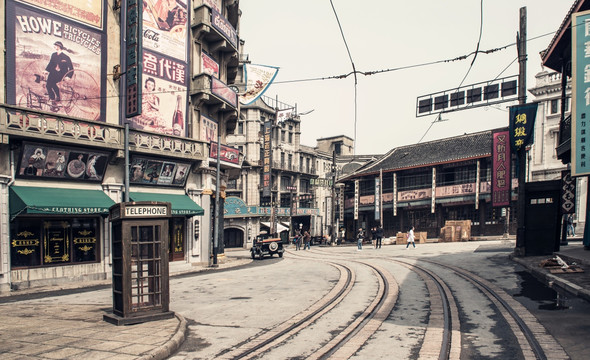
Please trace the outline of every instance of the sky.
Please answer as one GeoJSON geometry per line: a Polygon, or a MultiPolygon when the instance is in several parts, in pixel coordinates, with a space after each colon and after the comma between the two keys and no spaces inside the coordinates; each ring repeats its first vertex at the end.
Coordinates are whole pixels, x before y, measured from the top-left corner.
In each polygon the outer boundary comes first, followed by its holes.
{"type": "MultiPolygon", "coordinates": [[[[433,123],[437,115],[416,117],[416,99],[423,95],[518,74],[516,40],[519,29],[519,8],[527,8],[527,90],[535,86],[535,75],[543,70],[539,52],[546,49],[573,4],[573,0],[436,0],[410,1],[370,0],[309,0],[287,1],[265,0],[242,0],[239,5],[242,12],[239,31],[240,38],[245,41],[243,52],[248,55],[252,64],[279,67],[277,77],[264,95],[288,104],[296,105],[299,113],[314,111],[301,117],[301,144],[315,147],[317,138],[345,135],[355,140],[355,154],[382,154],[396,147],[508,126],[508,107],[516,102],[445,113],[441,122],[433,123]],[[476,48],[479,40],[479,51],[505,47],[506,49],[489,54],[478,54],[472,66],[473,54],[465,60],[422,66],[415,66],[471,54],[476,48]],[[353,69],[353,62],[357,71],[365,72],[392,69],[400,69],[368,76],[357,74],[356,97],[354,74],[341,79],[305,81],[349,74],[353,69]],[[340,31],[334,9],[338,17],[350,56],[340,31]],[[480,23],[483,24],[480,40],[480,23]]],[[[533,96],[527,92],[527,102],[534,101],[533,96]]]]}

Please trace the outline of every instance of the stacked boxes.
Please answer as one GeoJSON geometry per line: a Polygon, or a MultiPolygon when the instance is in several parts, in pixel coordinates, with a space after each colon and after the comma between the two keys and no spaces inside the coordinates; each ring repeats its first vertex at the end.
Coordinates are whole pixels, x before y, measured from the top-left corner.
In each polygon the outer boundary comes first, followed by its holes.
{"type": "Polygon", "coordinates": [[[445,222],[445,227],[441,228],[440,237],[441,241],[444,242],[469,241],[471,238],[471,220],[449,220],[445,222]]]}

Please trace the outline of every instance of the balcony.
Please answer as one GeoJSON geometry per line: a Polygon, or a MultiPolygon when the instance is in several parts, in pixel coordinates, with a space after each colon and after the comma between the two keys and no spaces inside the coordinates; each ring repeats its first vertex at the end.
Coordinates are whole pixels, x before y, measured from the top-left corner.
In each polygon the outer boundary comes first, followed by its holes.
{"type": "Polygon", "coordinates": [[[565,164],[570,163],[571,153],[571,115],[560,122],[559,133],[559,141],[558,145],[556,149],[557,158],[565,164]]]}
{"type": "MultiPolygon", "coordinates": [[[[0,131],[2,142],[8,143],[10,137],[17,139],[58,142],[75,146],[82,146],[99,148],[113,151],[116,158],[124,158],[124,130],[123,126],[64,116],[56,117],[55,114],[21,108],[3,104],[4,111],[0,111],[0,131]]],[[[199,161],[205,160],[207,147],[205,143],[187,138],[149,133],[137,130],[130,130],[129,145],[129,150],[137,153],[199,161]]]]}
{"type": "Polygon", "coordinates": [[[224,52],[232,52],[236,54],[236,62],[238,58],[238,37],[234,25],[217,11],[195,1],[194,6],[191,27],[193,31],[193,37],[200,40],[203,40],[209,43],[209,52],[215,52],[219,51],[224,52]]]}
{"type": "Polygon", "coordinates": [[[202,73],[193,77],[190,86],[190,93],[193,102],[198,107],[205,105],[210,107],[209,112],[233,112],[236,119],[238,106],[237,101],[237,94],[221,81],[204,73],[202,73]]]}

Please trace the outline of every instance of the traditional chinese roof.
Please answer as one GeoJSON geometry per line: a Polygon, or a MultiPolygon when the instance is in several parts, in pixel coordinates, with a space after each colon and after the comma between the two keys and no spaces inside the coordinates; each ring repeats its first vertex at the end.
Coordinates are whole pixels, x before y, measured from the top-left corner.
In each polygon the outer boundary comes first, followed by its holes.
{"type": "Polygon", "coordinates": [[[447,163],[463,161],[492,156],[492,132],[496,130],[485,131],[422,143],[395,148],[376,161],[368,164],[350,176],[352,178],[379,173],[380,169],[387,172],[429,166],[447,163]]]}
{"type": "MultiPolygon", "coordinates": [[[[547,48],[540,53],[543,65],[559,72],[562,72],[562,64],[567,63],[571,55],[571,17],[573,13],[588,10],[590,9],[590,1],[586,0],[576,0],[566,15],[555,35],[547,48]]],[[[571,69],[567,69],[567,75],[570,76],[571,69]]]]}

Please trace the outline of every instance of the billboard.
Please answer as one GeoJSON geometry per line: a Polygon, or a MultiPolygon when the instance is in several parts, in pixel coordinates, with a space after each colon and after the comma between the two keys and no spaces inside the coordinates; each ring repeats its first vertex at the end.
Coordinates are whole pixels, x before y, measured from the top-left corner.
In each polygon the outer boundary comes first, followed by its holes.
{"type": "Polygon", "coordinates": [[[571,176],[574,177],[590,174],[590,147],[588,146],[590,130],[590,119],[586,116],[590,111],[590,73],[590,48],[586,45],[590,39],[590,11],[583,12],[572,14],[572,73],[571,142],[571,176]]]}
{"type": "Polygon", "coordinates": [[[7,83],[7,103],[13,105],[63,116],[104,121],[105,97],[105,73],[106,53],[104,49],[107,38],[105,31],[101,28],[104,16],[103,1],[94,1],[83,17],[80,11],[74,11],[75,3],[65,11],[46,1],[30,0],[24,2],[37,5],[32,6],[13,1],[6,1],[7,51],[6,63],[7,83]]]}

